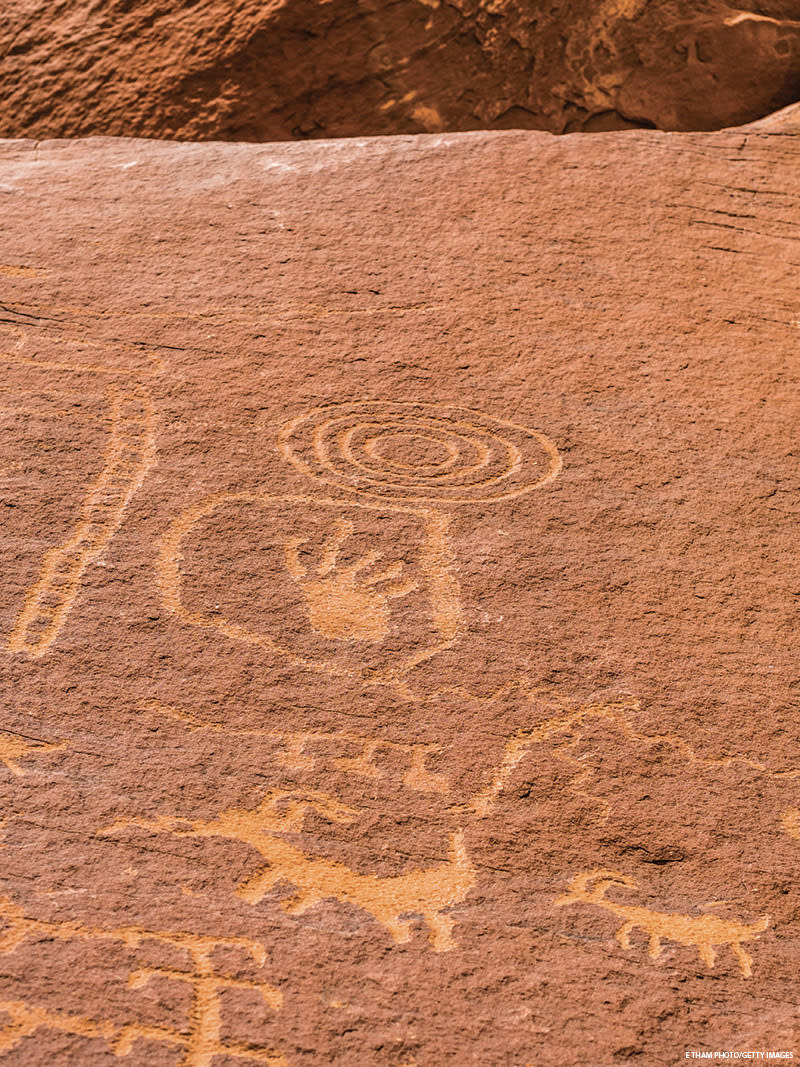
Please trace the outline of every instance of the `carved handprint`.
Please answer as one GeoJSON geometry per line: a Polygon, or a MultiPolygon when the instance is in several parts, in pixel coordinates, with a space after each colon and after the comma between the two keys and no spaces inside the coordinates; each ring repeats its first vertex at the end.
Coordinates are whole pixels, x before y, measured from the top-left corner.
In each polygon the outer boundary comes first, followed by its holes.
{"type": "Polygon", "coordinates": [[[310,623],[314,630],[326,637],[337,640],[356,640],[379,644],[384,640],[389,630],[390,614],[389,601],[407,595],[417,587],[417,581],[402,579],[403,564],[398,561],[375,573],[368,572],[383,555],[380,551],[371,551],[345,567],[337,568],[337,560],[342,547],[354,531],[352,522],[340,517],[334,522],[335,530],[323,543],[321,559],[315,569],[316,577],[309,577],[309,570],[300,560],[299,549],[308,539],[297,538],[285,543],[286,565],[290,575],[299,585],[303,594],[310,623]]]}

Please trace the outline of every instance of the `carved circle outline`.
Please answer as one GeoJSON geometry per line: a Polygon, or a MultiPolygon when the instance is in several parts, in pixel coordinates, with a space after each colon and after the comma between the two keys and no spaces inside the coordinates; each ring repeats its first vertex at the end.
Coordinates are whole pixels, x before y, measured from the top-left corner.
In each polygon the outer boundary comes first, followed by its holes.
{"type": "Polygon", "coordinates": [[[305,476],[347,492],[374,499],[416,502],[466,504],[512,499],[541,487],[556,477],[562,469],[562,460],[554,443],[540,431],[478,411],[447,404],[400,401],[348,401],[311,408],[285,423],[279,431],[278,446],[284,458],[305,476]],[[462,467],[455,464],[421,466],[414,472],[398,473],[398,464],[384,458],[382,467],[376,461],[376,441],[405,434],[433,438],[449,450],[452,442],[462,441],[476,452],[475,460],[462,467]],[[360,432],[370,444],[370,450],[355,447],[352,439],[360,432]],[[479,481],[470,480],[487,468],[487,477],[479,481]]]}

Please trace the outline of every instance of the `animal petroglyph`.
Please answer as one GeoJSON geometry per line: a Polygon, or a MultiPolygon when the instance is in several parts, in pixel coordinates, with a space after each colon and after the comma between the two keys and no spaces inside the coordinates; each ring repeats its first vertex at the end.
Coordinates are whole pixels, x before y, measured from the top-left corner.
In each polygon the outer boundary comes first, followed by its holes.
{"type": "Polygon", "coordinates": [[[340,862],[312,856],[285,840],[281,835],[301,832],[308,811],[314,811],[334,822],[351,823],[359,813],[324,793],[269,790],[256,809],[228,809],[210,821],[190,820],[163,815],[154,820],[123,819],[104,831],[113,834],[129,826],[181,836],[220,837],[249,844],[267,861],[266,865],[239,886],[236,893],[249,903],[256,904],[278,883],[290,883],[297,891],[281,905],[288,914],[300,915],[327,898],[350,904],[372,915],[399,944],[410,940],[411,926],[408,916],[421,915],[430,930],[430,943],[435,952],[447,951],[455,946],[452,934],[454,920],[445,910],[463,901],[475,883],[475,872],[465,847],[463,830],[450,834],[447,860],[432,867],[387,877],[358,873],[340,862]]]}
{"type": "Polygon", "coordinates": [[[24,1039],[41,1030],[54,1030],[83,1037],[105,1039],[115,1057],[125,1057],[133,1051],[139,1041],[155,1042],[184,1051],[179,1067],[210,1067],[221,1056],[267,1067],[289,1067],[286,1058],[277,1051],[254,1044],[222,1040],[223,1025],[221,995],[226,989],[245,989],[257,992],[270,1010],[278,1011],[282,1004],[282,993],[268,983],[235,979],[220,973],[213,961],[213,953],[221,945],[243,950],[260,968],[266,962],[266,953],[262,943],[243,938],[217,938],[181,932],[151,931],[136,927],[96,928],[73,922],[43,921],[27,917],[19,906],[6,899],[0,901],[0,953],[12,953],[28,940],[97,941],[118,942],[134,950],[147,941],[166,944],[184,953],[188,961],[187,968],[150,966],[131,969],[127,986],[134,990],[143,988],[154,979],[163,978],[187,984],[193,994],[188,1026],[167,1027],[115,1022],[76,1014],[50,1011],[44,1005],[18,1000],[0,1001],[0,1013],[10,1016],[10,1022],[0,1026],[0,1055],[16,1049],[24,1039]]]}
{"type": "Polygon", "coordinates": [[[556,907],[579,903],[592,904],[613,914],[623,921],[614,936],[624,950],[631,949],[630,934],[635,929],[642,930],[649,938],[648,953],[651,959],[657,959],[662,951],[662,940],[667,939],[687,947],[696,947],[702,961],[709,967],[714,967],[718,948],[727,946],[739,964],[741,973],[745,978],[752,975],[752,959],[742,947],[742,942],[756,940],[769,926],[769,916],[763,916],[756,922],[749,924],[724,919],[714,914],[693,916],[657,911],[641,906],[620,903],[606,898],[606,893],[613,886],[629,889],[639,888],[634,880],[616,871],[599,869],[583,873],[574,878],[568,887],[569,892],[556,901],[556,907]]]}
{"type": "Polygon", "coordinates": [[[623,698],[617,701],[586,704],[551,717],[532,729],[520,731],[507,742],[500,760],[487,784],[475,794],[465,809],[477,816],[486,816],[495,809],[498,799],[516,770],[537,746],[556,740],[557,746],[553,754],[555,758],[575,767],[576,772],[571,785],[575,791],[603,809],[603,818],[608,816],[610,808],[600,797],[587,793],[581,788],[591,775],[591,771],[569,755],[569,748],[581,735],[581,728],[591,720],[606,720],[616,727],[630,732],[627,715],[641,706],[634,698],[623,698]]]}
{"type": "MultiPolygon", "coordinates": [[[[592,723],[602,722],[619,734],[622,741],[636,751],[663,746],[672,752],[677,763],[700,769],[743,767],[764,773],[770,780],[785,781],[800,779],[800,769],[773,770],[764,763],[745,756],[730,754],[712,758],[700,756],[688,742],[678,734],[651,734],[637,730],[630,717],[642,707],[637,699],[626,696],[616,700],[583,704],[573,708],[561,707],[556,713],[534,727],[519,731],[507,741],[501,759],[484,787],[479,790],[464,809],[479,816],[485,816],[495,810],[499,798],[516,770],[542,744],[554,745],[553,757],[575,769],[572,787],[576,794],[588,800],[601,810],[601,820],[607,819],[611,811],[610,804],[600,796],[583,790],[594,772],[571,754],[572,747],[583,738],[585,729],[592,723]]],[[[496,696],[489,698],[489,704],[500,698],[513,687],[505,686],[496,696]]],[[[519,683],[521,694],[526,692],[524,683],[519,683]]],[[[467,692],[456,686],[453,693],[467,692]]]]}
{"type": "Polygon", "coordinates": [[[442,746],[434,743],[406,742],[371,736],[344,732],[304,731],[278,731],[259,728],[238,728],[206,720],[183,708],[149,699],[140,705],[141,709],[181,722],[193,729],[206,730],[237,736],[266,739],[275,743],[274,757],[277,763],[292,770],[345,770],[350,774],[375,779],[383,778],[387,772],[377,761],[381,755],[397,758],[403,765],[402,785],[406,788],[422,792],[447,793],[450,787],[447,778],[426,766],[428,759],[441,751],[442,746]]]}
{"type": "Polygon", "coordinates": [[[275,652],[296,664],[333,675],[362,678],[404,689],[403,674],[454,643],[461,623],[460,589],[453,573],[453,555],[448,535],[450,517],[434,510],[375,503],[345,502],[292,496],[274,497],[260,492],[215,495],[187,510],[175,521],[161,544],[158,566],[160,586],[165,606],[190,625],[216,630],[232,640],[275,652]],[[282,565],[288,569],[288,581],[300,587],[311,636],[318,634],[348,647],[355,641],[376,650],[377,661],[368,660],[360,667],[337,657],[341,650],[334,648],[323,658],[304,651],[303,635],[291,638],[300,644],[290,648],[288,633],[268,633],[204,607],[189,607],[184,592],[184,556],[199,525],[208,523],[227,508],[243,507],[287,515],[294,525],[298,511],[305,507],[312,518],[325,514],[326,509],[334,510],[334,530],[322,539],[317,573],[310,573],[300,557],[300,546],[308,543],[307,536],[284,539],[282,565]],[[342,514],[343,508],[354,509],[354,516],[377,510],[394,519],[406,519],[417,528],[418,543],[404,548],[413,555],[413,577],[400,578],[403,568],[393,564],[368,579],[366,573],[379,557],[369,551],[353,566],[337,569],[338,553],[351,531],[351,520],[342,514]],[[380,645],[388,631],[390,601],[407,595],[418,589],[422,607],[415,620],[420,632],[416,641],[413,633],[404,635],[406,651],[380,658],[380,645]]]}
{"type": "MultiPolygon", "coordinates": [[[[539,693],[524,676],[507,683],[489,696],[481,697],[462,686],[447,687],[425,698],[432,704],[442,699],[457,699],[491,708],[512,696],[521,701],[535,701],[538,708],[549,706],[553,713],[531,728],[518,730],[506,740],[498,760],[486,768],[485,782],[469,799],[450,810],[469,819],[492,815],[516,771],[546,745],[548,756],[575,770],[569,788],[599,810],[601,822],[611,814],[611,804],[598,792],[587,789],[596,771],[573,755],[574,746],[585,739],[593,726],[602,725],[614,733],[618,743],[642,754],[653,748],[662,748],[671,753],[676,764],[699,770],[750,768],[779,783],[800,779],[800,768],[772,769],[761,761],[734,754],[703,757],[679,734],[648,733],[637,728],[634,715],[642,708],[639,700],[630,696],[572,706],[539,693]]],[[[331,770],[338,766],[365,777],[380,777],[383,772],[375,763],[377,755],[394,752],[408,762],[403,783],[408,788],[447,794],[453,789],[447,775],[429,770],[427,759],[444,751],[444,745],[402,742],[366,735],[312,731],[281,731],[241,728],[207,720],[185,708],[147,700],[140,707],[183,723],[193,729],[211,730],[235,736],[273,738],[278,745],[275,760],[288,768],[306,770],[331,770]],[[357,748],[356,755],[333,754],[344,745],[357,748]]],[[[785,829],[792,812],[786,812],[785,829]]]]}
{"type": "Polygon", "coordinates": [[[800,840],[800,809],[795,809],[784,812],[781,824],[784,831],[791,836],[800,840]]]}
{"type": "Polygon", "coordinates": [[[323,547],[322,556],[313,577],[309,577],[307,568],[301,561],[299,549],[308,542],[306,538],[294,538],[286,544],[286,564],[290,575],[299,584],[306,602],[309,620],[313,629],[328,638],[339,640],[359,640],[380,644],[388,634],[390,621],[389,601],[407,595],[418,587],[417,581],[401,578],[403,564],[396,562],[374,573],[370,569],[383,557],[381,552],[373,551],[346,566],[337,568],[337,561],[341,548],[353,532],[353,523],[343,518],[339,518],[334,522],[335,530],[323,547]]]}
{"type": "Polygon", "coordinates": [[[44,655],[56,640],[78,594],[83,576],[88,567],[100,557],[118,528],[131,499],[141,486],[155,458],[154,414],[148,391],[136,385],[126,388],[111,386],[109,392],[112,421],[112,430],[101,474],[89,490],[81,510],[81,519],[64,543],[46,552],[39,576],[29,591],[7,642],[8,649],[36,658],[44,655]]]}
{"type": "Polygon", "coordinates": [[[286,423],[279,433],[279,446],[284,458],[304,474],[352,493],[393,500],[463,503],[509,499],[542,486],[558,475],[562,464],[557,448],[544,434],[480,412],[439,404],[381,401],[335,403],[307,411],[286,423]]]}

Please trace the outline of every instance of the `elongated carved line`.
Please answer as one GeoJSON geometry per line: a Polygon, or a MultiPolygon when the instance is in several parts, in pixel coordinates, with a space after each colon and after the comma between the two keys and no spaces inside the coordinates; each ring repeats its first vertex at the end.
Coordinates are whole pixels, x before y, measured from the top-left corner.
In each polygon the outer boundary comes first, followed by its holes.
{"type": "Polygon", "coordinates": [[[121,523],[127,506],[142,484],[155,459],[155,418],[151,399],[146,389],[136,386],[124,391],[118,386],[110,386],[109,393],[112,421],[112,431],[102,471],[85,498],[79,522],[65,542],[47,551],[38,579],[30,589],[7,643],[10,650],[37,658],[46,653],[58,636],[77,596],[85,571],[103,552],[121,523]]]}

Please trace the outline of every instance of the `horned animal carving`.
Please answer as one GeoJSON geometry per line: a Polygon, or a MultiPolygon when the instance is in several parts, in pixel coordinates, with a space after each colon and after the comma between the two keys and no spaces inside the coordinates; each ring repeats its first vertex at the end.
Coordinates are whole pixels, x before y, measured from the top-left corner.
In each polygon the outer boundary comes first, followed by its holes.
{"type": "Polygon", "coordinates": [[[578,875],[570,884],[568,893],[556,901],[556,907],[576,903],[593,904],[610,912],[624,921],[614,935],[623,949],[631,949],[630,934],[637,927],[649,936],[649,958],[657,959],[662,951],[661,940],[668,939],[688,947],[696,947],[703,962],[714,968],[718,947],[727,945],[738,962],[742,975],[748,978],[751,974],[752,959],[742,947],[742,942],[753,940],[766,930],[770,920],[767,914],[751,925],[725,919],[713,914],[693,916],[655,911],[642,906],[624,904],[606,899],[607,890],[615,885],[631,889],[639,888],[634,880],[616,871],[598,869],[578,875]]]}
{"type": "Polygon", "coordinates": [[[357,872],[338,861],[311,856],[279,835],[301,832],[307,812],[313,809],[331,821],[350,824],[358,813],[329,795],[315,791],[296,792],[278,789],[269,791],[255,810],[229,809],[210,821],[192,820],[160,815],[154,821],[128,819],[117,822],[105,832],[113,832],[131,826],[183,836],[220,837],[243,842],[256,849],[268,863],[238,887],[236,893],[250,904],[258,903],[269,890],[282,881],[296,886],[296,893],[281,903],[287,914],[300,915],[326,898],[361,907],[385,927],[399,944],[410,941],[410,920],[403,916],[422,915],[430,930],[430,942],[435,952],[455,947],[451,932],[455,921],[443,910],[464,900],[475,881],[475,871],[465,849],[463,830],[450,834],[448,860],[426,869],[418,869],[396,876],[382,877],[357,872]]]}

